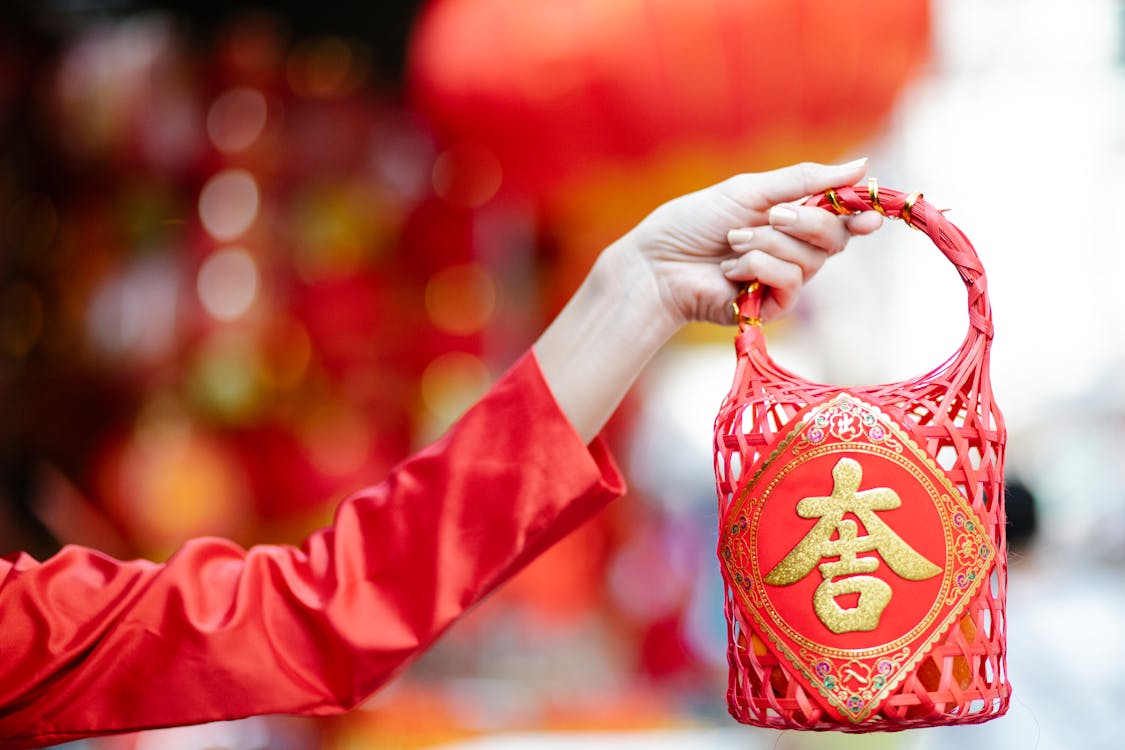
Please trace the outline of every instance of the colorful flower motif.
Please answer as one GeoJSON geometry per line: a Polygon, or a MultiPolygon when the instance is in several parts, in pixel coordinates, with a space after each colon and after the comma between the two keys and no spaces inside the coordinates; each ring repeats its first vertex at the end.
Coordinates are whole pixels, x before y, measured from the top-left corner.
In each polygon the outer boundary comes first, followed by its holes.
{"type": "Polygon", "coordinates": [[[815,670],[817,674],[823,678],[828,675],[831,671],[831,667],[827,662],[822,660],[815,665],[815,670]]]}
{"type": "Polygon", "coordinates": [[[862,708],[863,703],[861,699],[858,695],[852,695],[847,699],[846,704],[849,710],[856,712],[862,708]]]}
{"type": "Polygon", "coordinates": [[[882,441],[885,436],[885,432],[882,427],[875,425],[870,428],[869,433],[870,439],[876,442],[882,441]]]}
{"type": "Polygon", "coordinates": [[[876,670],[882,675],[889,675],[893,669],[893,665],[891,661],[886,659],[882,659],[876,665],[876,670]]]}
{"type": "Polygon", "coordinates": [[[825,435],[824,431],[819,428],[814,428],[808,431],[808,441],[811,443],[820,443],[824,439],[825,435]]]}

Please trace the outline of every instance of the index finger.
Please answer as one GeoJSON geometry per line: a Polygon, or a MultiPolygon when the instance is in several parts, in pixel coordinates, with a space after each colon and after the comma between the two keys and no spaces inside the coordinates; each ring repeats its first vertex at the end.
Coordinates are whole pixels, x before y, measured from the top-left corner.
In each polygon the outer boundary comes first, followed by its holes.
{"type": "Polygon", "coordinates": [[[762,203],[756,208],[762,208],[784,202],[793,201],[831,188],[855,184],[861,180],[866,173],[867,157],[839,165],[828,165],[812,162],[805,162],[762,173],[747,176],[748,181],[753,181],[747,187],[762,203]]]}

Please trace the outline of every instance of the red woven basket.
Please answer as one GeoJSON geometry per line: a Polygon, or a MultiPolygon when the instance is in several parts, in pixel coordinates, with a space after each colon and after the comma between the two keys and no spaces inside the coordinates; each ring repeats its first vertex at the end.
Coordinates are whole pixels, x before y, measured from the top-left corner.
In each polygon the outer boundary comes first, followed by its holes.
{"type": "Polygon", "coordinates": [[[866,191],[849,187],[812,197],[808,203],[844,214],[874,209],[923,231],[960,273],[968,292],[969,330],[959,350],[933,372],[899,383],[847,388],[809,382],[771,361],[758,318],[762,291],[752,287],[734,303],[739,325],[735,381],[717,416],[714,441],[720,527],[718,550],[724,581],[729,640],[729,711],[740,722],[767,727],[860,732],[982,722],[1005,713],[1009,700],[1005,655],[1006,556],[1003,491],[1005,429],[989,383],[989,354],[993,331],[984,270],[967,237],[919,195],[882,189],[872,179],[866,191]]]}

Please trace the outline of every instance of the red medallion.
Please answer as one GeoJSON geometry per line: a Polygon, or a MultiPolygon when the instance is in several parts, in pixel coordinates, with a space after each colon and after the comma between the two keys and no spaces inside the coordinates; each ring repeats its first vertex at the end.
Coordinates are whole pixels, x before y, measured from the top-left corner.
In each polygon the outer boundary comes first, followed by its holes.
{"type": "Polygon", "coordinates": [[[738,603],[765,643],[827,711],[841,720],[859,724],[877,712],[885,697],[918,667],[919,662],[956,622],[986,577],[996,557],[995,548],[962,494],[907,427],[859,397],[845,392],[800,412],[756,465],[750,467],[727,515],[720,544],[724,573],[738,603]]]}

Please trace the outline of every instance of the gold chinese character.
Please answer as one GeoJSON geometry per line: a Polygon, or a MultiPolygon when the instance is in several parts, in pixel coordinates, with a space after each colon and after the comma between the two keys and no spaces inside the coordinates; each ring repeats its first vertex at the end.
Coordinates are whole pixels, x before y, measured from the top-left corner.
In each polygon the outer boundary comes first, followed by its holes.
{"type": "Polygon", "coordinates": [[[814,592],[813,607],[820,621],[834,633],[874,630],[892,595],[891,587],[881,579],[866,574],[878,569],[879,561],[876,557],[856,558],[857,553],[876,551],[895,573],[908,580],[924,580],[939,574],[942,570],[913,549],[876,515],[875,511],[895,509],[901,506],[901,499],[891,488],[876,488],[859,492],[862,476],[861,464],[850,458],[841,458],[831,470],[834,484],[831,496],[802,498],[795,509],[800,518],[819,518],[812,529],[763,579],[768,584],[781,586],[790,585],[804,578],[824,558],[840,558],[818,565],[824,580],[814,592]],[[850,593],[859,594],[857,607],[844,610],[836,601],[836,597],[850,593]],[[863,524],[867,535],[859,536],[856,522],[843,516],[852,512],[863,524]]]}

